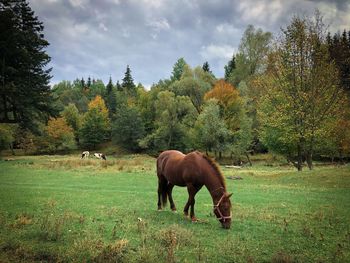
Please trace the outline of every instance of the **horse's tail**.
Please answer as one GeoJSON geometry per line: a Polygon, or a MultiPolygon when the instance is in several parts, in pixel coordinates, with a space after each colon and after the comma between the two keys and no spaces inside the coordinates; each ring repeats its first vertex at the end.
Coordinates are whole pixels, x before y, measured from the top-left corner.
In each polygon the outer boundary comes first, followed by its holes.
{"type": "Polygon", "coordinates": [[[161,207],[165,207],[167,203],[167,196],[168,196],[167,192],[168,182],[166,178],[162,175],[162,162],[161,158],[157,158],[157,167],[158,185],[158,195],[161,195],[160,199],[161,203],[161,207]]]}
{"type": "Polygon", "coordinates": [[[160,191],[161,195],[161,203],[162,207],[165,207],[167,203],[167,187],[168,183],[166,179],[162,176],[159,179],[159,183],[158,187],[159,187],[158,191],[160,191]]]}

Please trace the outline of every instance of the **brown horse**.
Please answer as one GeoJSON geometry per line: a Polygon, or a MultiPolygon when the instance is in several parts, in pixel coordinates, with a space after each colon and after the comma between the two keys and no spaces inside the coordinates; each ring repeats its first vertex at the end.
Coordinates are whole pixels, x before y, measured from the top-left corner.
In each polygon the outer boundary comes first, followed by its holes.
{"type": "Polygon", "coordinates": [[[195,197],[196,193],[205,185],[209,192],[213,200],[214,208],[214,213],[225,229],[230,228],[231,222],[231,205],[230,198],[232,194],[228,194],[226,191],[225,181],[223,176],[215,162],[207,156],[197,151],[192,152],[186,155],[181,152],[173,150],[169,150],[161,153],[157,159],[158,193],[158,209],[161,210],[169,199],[171,209],[176,212],[176,208],[172,196],[172,190],[175,185],[184,187],[187,186],[189,197],[184,209],[184,213],[187,217],[189,208],[191,206],[190,215],[192,221],[197,221],[194,213],[195,197]]]}

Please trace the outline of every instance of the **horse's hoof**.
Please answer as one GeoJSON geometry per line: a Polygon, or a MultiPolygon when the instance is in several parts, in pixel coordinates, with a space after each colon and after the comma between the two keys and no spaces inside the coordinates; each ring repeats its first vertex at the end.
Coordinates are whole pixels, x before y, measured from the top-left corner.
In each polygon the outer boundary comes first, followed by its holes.
{"type": "Polygon", "coordinates": [[[164,210],[160,208],[159,207],[157,211],[160,212],[164,210]]]}
{"type": "Polygon", "coordinates": [[[176,209],[171,211],[174,213],[177,213],[177,210],[176,209]]]}
{"type": "Polygon", "coordinates": [[[192,222],[198,222],[199,220],[197,218],[193,217],[191,219],[192,222]]]}

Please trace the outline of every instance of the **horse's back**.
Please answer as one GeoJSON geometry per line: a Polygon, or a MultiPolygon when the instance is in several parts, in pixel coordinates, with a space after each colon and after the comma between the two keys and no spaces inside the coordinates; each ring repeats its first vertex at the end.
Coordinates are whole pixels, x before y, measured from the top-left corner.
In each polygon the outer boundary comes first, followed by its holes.
{"type": "Polygon", "coordinates": [[[198,160],[200,157],[197,152],[192,152],[186,155],[181,152],[174,150],[167,150],[169,151],[162,152],[157,159],[157,166],[158,176],[163,176],[172,184],[180,186],[184,186],[189,183],[201,184],[201,179],[199,173],[200,168],[198,165],[198,160]]]}
{"type": "Polygon", "coordinates": [[[179,151],[175,150],[168,150],[163,152],[162,152],[157,159],[157,171],[158,177],[164,177],[171,183],[175,185],[184,186],[185,182],[183,181],[182,176],[181,162],[184,158],[186,155],[179,151]]]}

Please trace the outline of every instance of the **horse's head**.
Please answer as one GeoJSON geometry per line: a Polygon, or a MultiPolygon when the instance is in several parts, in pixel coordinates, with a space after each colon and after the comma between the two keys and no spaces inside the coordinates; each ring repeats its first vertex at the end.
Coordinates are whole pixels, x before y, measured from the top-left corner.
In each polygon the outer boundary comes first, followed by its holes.
{"type": "Polygon", "coordinates": [[[216,216],[221,223],[223,228],[228,229],[230,228],[231,224],[232,215],[231,212],[231,204],[230,197],[232,196],[232,192],[231,194],[225,193],[224,192],[222,196],[219,200],[215,206],[214,204],[214,212],[216,216]]]}

